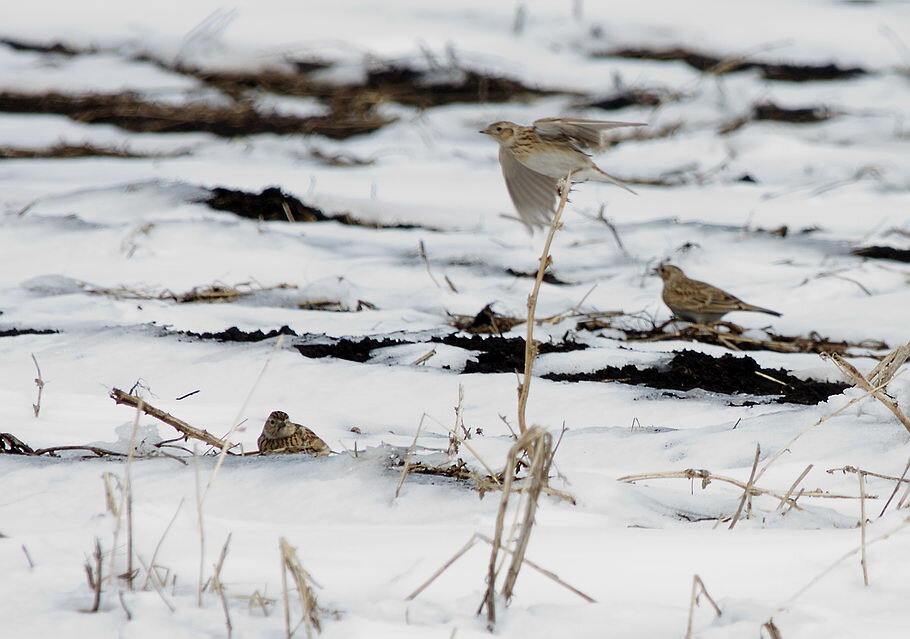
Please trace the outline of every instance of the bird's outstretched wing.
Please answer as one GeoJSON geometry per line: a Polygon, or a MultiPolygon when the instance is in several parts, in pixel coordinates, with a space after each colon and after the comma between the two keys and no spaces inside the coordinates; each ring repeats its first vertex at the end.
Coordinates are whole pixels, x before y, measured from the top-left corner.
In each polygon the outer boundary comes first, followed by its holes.
{"type": "Polygon", "coordinates": [[[582,148],[601,150],[605,145],[603,134],[607,131],[615,128],[635,126],[647,126],[643,123],[636,123],[565,118],[543,118],[533,122],[534,131],[542,140],[568,142],[582,148]]]}
{"type": "Polygon", "coordinates": [[[501,146],[499,153],[499,158],[503,174],[508,191],[515,208],[522,222],[531,230],[548,224],[554,212],[557,196],[558,179],[533,171],[515,159],[511,152],[501,146]]]}

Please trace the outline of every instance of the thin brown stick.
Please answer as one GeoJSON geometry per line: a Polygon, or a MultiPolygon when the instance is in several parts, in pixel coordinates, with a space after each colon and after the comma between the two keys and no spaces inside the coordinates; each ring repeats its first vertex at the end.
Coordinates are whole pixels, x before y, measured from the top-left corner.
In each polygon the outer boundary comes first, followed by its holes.
{"type": "Polygon", "coordinates": [[[146,571],[147,576],[152,576],[150,582],[147,579],[147,583],[151,583],[154,589],[161,599],[171,612],[175,612],[176,610],[175,606],[168,600],[163,591],[165,585],[158,575],[153,576],[154,566],[150,566],[145,563],[140,555],[137,552],[137,559],[146,571]]]}
{"type": "Polygon", "coordinates": [[[411,601],[417,597],[443,573],[469,550],[479,540],[479,536],[476,532],[461,549],[460,549],[415,590],[405,598],[405,601],[411,601]]]}
{"type": "MultiPolygon", "coordinates": [[[[521,557],[521,561],[525,564],[569,590],[590,603],[597,603],[596,600],[558,577],[555,573],[545,568],[525,557],[521,557]]],[[[475,537],[491,545],[493,544],[493,540],[478,532],[475,537]]],[[[504,546],[500,546],[501,550],[511,555],[515,555],[514,551],[504,546]]]]}
{"type": "Polygon", "coordinates": [[[864,585],[868,587],[869,585],[868,567],[866,551],[866,524],[865,501],[865,474],[861,471],[857,473],[859,480],[860,504],[861,555],[861,563],[863,574],[864,585]]]}
{"type": "Polygon", "coordinates": [[[135,455],[138,424],[144,401],[140,399],[135,415],[131,431],[127,458],[124,473],[124,479],[123,490],[125,501],[127,536],[127,577],[128,587],[132,592],[135,574],[133,570],[133,525],[132,506],[133,502],[132,483],[132,463],[135,455]]]}
{"type": "MultiPolygon", "coordinates": [[[[181,498],[173,516],[167,525],[157,543],[152,555],[149,566],[154,569],[156,560],[159,552],[168,533],[172,527],[185,501],[185,498],[181,498]]],[[[146,579],[141,589],[146,590],[148,586],[151,575],[150,569],[146,568],[146,579]]]]}
{"type": "Polygon", "coordinates": [[[432,358],[437,353],[436,349],[433,349],[422,355],[410,363],[411,366],[416,366],[422,364],[432,358]]]}
{"type": "Polygon", "coordinates": [[[790,487],[782,499],[781,499],[777,510],[782,510],[787,504],[793,492],[811,470],[813,468],[813,464],[809,464],[797,478],[790,487]]]}
{"type": "Polygon", "coordinates": [[[757,444],[754,458],[749,478],[743,491],[743,495],[740,501],[737,509],[727,530],[732,530],[738,521],[742,512],[744,504],[751,495],[751,490],[755,477],[758,462],[760,455],[760,445],[757,444]]]}
{"type": "Polygon", "coordinates": [[[225,589],[220,577],[224,562],[226,558],[230,541],[233,533],[229,533],[220,554],[218,562],[214,566],[214,570],[212,580],[212,584],[215,591],[219,596],[224,614],[227,631],[227,638],[231,639],[233,631],[233,627],[230,615],[230,611],[225,593],[225,589]]]}
{"type": "Polygon", "coordinates": [[[792,444],[799,439],[809,431],[841,413],[851,406],[870,396],[877,390],[884,388],[884,384],[868,391],[862,397],[856,397],[832,412],[818,419],[816,422],[805,428],[792,438],[776,453],[766,462],[756,476],[756,481],[758,481],[771,465],[786,452],[788,452],[792,444]]]}
{"type": "Polygon", "coordinates": [[[902,482],[909,481],[905,479],[907,474],[910,469],[910,458],[908,458],[908,461],[901,475],[897,480],[894,489],[885,504],[879,516],[882,517],[893,499],[896,495],[900,487],[902,482]]]}
{"type": "MultiPolygon", "coordinates": [[[[788,599],[788,603],[791,603],[803,594],[845,560],[863,550],[861,546],[857,546],[840,557],[831,564],[824,570],[813,578],[804,586],[788,599]]],[[[900,531],[910,526],[910,516],[908,516],[897,526],[891,530],[866,543],[867,546],[883,541],[900,531]]]]}
{"type": "Polygon", "coordinates": [[[92,606],[85,612],[96,613],[100,608],[103,575],[102,572],[102,566],[103,556],[101,550],[99,538],[95,537],[94,551],[92,556],[94,560],[94,567],[87,559],[84,565],[89,585],[93,592],[93,599],[92,606]]]}
{"type": "Polygon", "coordinates": [[[37,456],[48,454],[53,456],[53,453],[60,451],[73,450],[86,450],[91,452],[100,457],[107,456],[124,457],[128,454],[113,451],[93,446],[74,446],[59,446],[40,449],[33,452],[37,456]]]}
{"type": "Polygon", "coordinates": [[[131,621],[133,616],[126,603],[124,599],[124,594],[122,590],[118,594],[118,599],[120,603],[122,609],[123,609],[127,619],[127,621],[131,621]]]}
{"type": "Polygon", "coordinates": [[[142,402],[142,412],[167,424],[184,434],[186,438],[194,438],[220,449],[230,449],[237,445],[214,436],[205,430],[200,430],[173,416],[149,404],[140,398],[125,392],[117,388],[113,388],[110,393],[110,397],[118,404],[128,405],[137,409],[142,402]]]}
{"type": "Polygon", "coordinates": [[[503,598],[509,603],[513,595],[514,586],[525,555],[531,532],[535,521],[535,517],[542,488],[547,483],[552,456],[552,436],[547,431],[541,431],[533,446],[533,454],[528,473],[528,478],[524,483],[526,487],[528,498],[519,536],[515,543],[513,559],[506,576],[502,589],[503,598]]]}
{"type": "Polygon", "coordinates": [[[441,288],[441,286],[433,274],[431,268],[428,258],[423,240],[421,238],[418,245],[418,254],[421,258],[424,263],[427,272],[430,278],[437,287],[437,288],[441,288]]]}
{"type": "Polygon", "coordinates": [[[21,544],[21,548],[29,565],[30,570],[34,569],[35,565],[25,544],[21,544]]]}
{"type": "MultiPolygon", "coordinates": [[[[494,542],[491,538],[480,533],[475,533],[462,548],[458,551],[438,569],[422,584],[404,599],[410,601],[416,598],[444,572],[475,545],[477,541],[482,541],[492,546],[494,542]]],[[[590,603],[596,603],[596,600],[563,580],[553,572],[524,557],[522,561],[531,568],[569,590],[590,603]]],[[[500,546],[501,550],[510,555],[514,554],[512,550],[504,546],[500,546]]]]}
{"type": "Polygon", "coordinates": [[[423,413],[421,418],[413,440],[406,453],[398,483],[397,483],[394,497],[397,498],[399,496],[400,490],[407,476],[409,469],[411,456],[415,448],[424,423],[426,413],[423,413]]]}
{"type": "Polygon", "coordinates": [[[570,171],[562,181],[560,187],[560,198],[559,205],[552,219],[539,262],[538,270],[532,292],[528,299],[527,305],[528,311],[526,325],[524,369],[522,382],[519,388],[518,413],[519,434],[523,434],[527,431],[526,410],[529,395],[532,376],[533,363],[537,353],[537,348],[534,338],[535,314],[540,290],[546,270],[552,262],[549,251],[556,232],[561,227],[560,219],[566,205],[571,185],[571,177],[575,171],[570,171]]]}
{"type": "Polygon", "coordinates": [[[701,587],[701,592],[707,599],[714,609],[716,616],[720,617],[722,613],[720,609],[708,592],[702,580],[698,574],[693,575],[687,629],[685,639],[691,639],[692,635],[694,615],[694,611],[697,604],[699,595],[698,588],[701,587]]]}
{"type": "Polygon", "coordinates": [[[197,607],[202,608],[203,604],[204,578],[205,540],[204,526],[202,485],[201,480],[200,459],[195,450],[194,445],[194,479],[196,502],[197,525],[199,532],[199,566],[197,586],[197,607]]]}
{"type": "Polygon", "coordinates": [[[37,396],[36,403],[32,405],[35,418],[38,418],[40,413],[43,390],[46,384],[46,383],[43,379],[40,367],[34,354],[32,352],[31,357],[35,365],[37,372],[37,376],[34,380],[37,387],[37,396]]]}

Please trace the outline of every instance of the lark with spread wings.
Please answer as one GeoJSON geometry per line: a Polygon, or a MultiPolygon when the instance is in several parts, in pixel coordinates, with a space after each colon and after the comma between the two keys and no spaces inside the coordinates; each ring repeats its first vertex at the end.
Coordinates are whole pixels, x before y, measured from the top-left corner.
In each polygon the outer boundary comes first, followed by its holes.
{"type": "Polygon", "coordinates": [[[633,192],[622,182],[601,170],[583,150],[601,151],[606,145],[605,132],[619,127],[644,126],[640,123],[633,123],[562,118],[537,119],[531,126],[523,126],[507,121],[494,122],[479,132],[491,136],[500,144],[499,159],[509,194],[521,220],[530,228],[548,225],[555,208],[558,182],[572,171],[572,182],[597,181],[611,183],[633,192]]]}

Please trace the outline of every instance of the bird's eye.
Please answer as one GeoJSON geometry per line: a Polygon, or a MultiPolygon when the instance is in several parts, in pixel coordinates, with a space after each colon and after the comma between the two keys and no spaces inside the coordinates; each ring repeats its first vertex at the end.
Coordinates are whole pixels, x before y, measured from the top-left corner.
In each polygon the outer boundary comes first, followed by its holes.
{"type": "Polygon", "coordinates": [[[503,130],[501,126],[498,126],[495,128],[496,132],[501,132],[503,130]]]}

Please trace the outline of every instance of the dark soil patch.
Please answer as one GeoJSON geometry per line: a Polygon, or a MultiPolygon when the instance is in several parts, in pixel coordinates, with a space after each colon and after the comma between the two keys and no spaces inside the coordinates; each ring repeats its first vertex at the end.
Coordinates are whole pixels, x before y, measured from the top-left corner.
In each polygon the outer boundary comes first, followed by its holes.
{"type": "Polygon", "coordinates": [[[618,367],[609,366],[590,373],[548,374],[542,377],[555,381],[585,381],[616,382],[660,388],[686,391],[696,388],[724,394],[781,395],[776,402],[814,405],[850,387],[846,384],[797,379],[783,369],[763,369],[750,357],[736,357],[728,353],[718,358],[693,351],[685,350],[675,354],[668,364],[662,367],[639,368],[633,365],[618,367]]]}
{"type": "Polygon", "coordinates": [[[754,104],[752,116],[754,120],[765,120],[795,123],[815,123],[827,120],[835,115],[824,107],[791,108],[787,108],[771,103],[754,104]]]}
{"type": "Polygon", "coordinates": [[[306,222],[334,221],[347,225],[375,228],[410,229],[419,228],[415,225],[399,224],[387,225],[362,221],[352,217],[349,213],[329,214],[318,208],[307,205],[292,195],[287,194],[277,187],[269,187],[258,193],[216,187],[210,191],[211,195],[202,201],[213,209],[230,212],[248,218],[267,221],[306,222]]]}
{"type": "Polygon", "coordinates": [[[292,195],[285,194],[279,187],[269,187],[258,193],[248,192],[219,187],[210,190],[211,195],[202,201],[213,209],[230,212],[243,217],[266,221],[282,221],[309,222],[326,221],[332,219],[320,209],[305,204],[292,195]]]}
{"type": "Polygon", "coordinates": [[[655,107],[661,105],[670,98],[669,94],[655,90],[641,89],[624,89],[592,102],[577,105],[583,107],[591,107],[606,110],[617,110],[632,106],[640,106],[655,107]]]}
{"type": "Polygon", "coordinates": [[[860,67],[841,67],[834,64],[812,65],[781,63],[771,63],[747,60],[735,57],[724,58],[683,48],[679,47],[667,49],[627,48],[595,54],[595,57],[613,57],[665,61],[682,61],[696,70],[718,74],[733,73],[757,68],[764,78],[771,80],[794,82],[825,81],[847,79],[868,73],[860,67]]]}
{"type": "Polygon", "coordinates": [[[541,90],[502,76],[484,74],[473,70],[449,68],[432,71],[419,70],[397,64],[381,64],[367,70],[365,83],[353,85],[340,85],[321,82],[310,77],[310,71],[330,66],[321,62],[319,67],[299,67],[299,74],[270,71],[255,73],[217,72],[177,69],[237,98],[251,91],[321,99],[339,113],[361,114],[384,102],[391,102],[424,108],[455,103],[499,102],[551,94],[556,92],[541,90]]]}
{"type": "Polygon", "coordinates": [[[24,329],[14,329],[0,330],[0,337],[8,337],[24,335],[40,335],[57,334],[61,331],[50,329],[32,329],[28,328],[24,329]]]}
{"type": "Polygon", "coordinates": [[[910,262],[910,250],[886,246],[871,246],[854,249],[850,252],[854,255],[868,258],[883,259],[887,259],[904,262],[910,262]]]}
{"type": "MultiPolygon", "coordinates": [[[[295,345],[302,355],[312,358],[333,357],[350,361],[365,362],[369,360],[373,350],[386,347],[420,343],[439,343],[481,353],[467,363],[462,373],[490,373],[513,372],[524,368],[524,339],[519,337],[507,338],[495,336],[485,337],[474,335],[468,337],[456,334],[441,336],[437,336],[425,341],[414,341],[385,338],[376,339],[367,337],[357,340],[345,338],[335,339],[328,343],[295,345]]],[[[587,349],[588,345],[568,340],[557,343],[539,343],[539,353],[566,352],[587,349]]]]}
{"type": "Polygon", "coordinates": [[[229,106],[217,106],[201,103],[175,105],[149,101],[133,93],[70,95],[57,93],[29,94],[3,91],[0,95],[0,112],[21,113],[46,113],[64,115],[78,122],[111,124],[130,131],[160,133],[183,132],[205,132],[224,137],[234,137],[266,133],[281,134],[319,134],[335,139],[345,139],[355,135],[373,132],[391,121],[373,117],[351,117],[333,112],[330,116],[299,117],[258,110],[247,102],[237,102],[229,106]]]}
{"type": "Polygon", "coordinates": [[[246,343],[257,342],[283,335],[297,336],[297,333],[287,326],[282,326],[281,328],[265,332],[258,330],[250,332],[245,332],[236,327],[231,327],[221,332],[209,333],[211,332],[196,333],[191,331],[179,332],[178,334],[205,340],[215,340],[221,342],[235,342],[246,343]]]}
{"type": "Polygon", "coordinates": [[[363,363],[369,360],[373,350],[386,347],[413,343],[408,341],[385,338],[376,339],[367,337],[359,340],[351,340],[343,337],[330,343],[294,345],[303,356],[310,358],[320,358],[331,357],[344,360],[363,363]]]}
{"type": "MultiPolygon", "coordinates": [[[[572,283],[560,279],[549,270],[544,273],[543,282],[555,285],[572,285],[572,283]]],[[[507,268],[505,273],[519,278],[536,279],[537,275],[537,271],[529,272],[518,271],[511,268],[507,268]]]]}
{"type": "MultiPolygon", "coordinates": [[[[444,337],[434,337],[429,341],[480,352],[475,358],[467,361],[463,371],[464,374],[477,373],[502,373],[520,371],[524,368],[525,339],[518,337],[507,338],[496,336],[484,337],[474,335],[468,337],[452,334],[444,337]]],[[[589,345],[565,339],[560,342],[540,342],[537,349],[540,354],[567,352],[587,349],[589,345]]]]}

